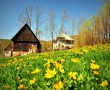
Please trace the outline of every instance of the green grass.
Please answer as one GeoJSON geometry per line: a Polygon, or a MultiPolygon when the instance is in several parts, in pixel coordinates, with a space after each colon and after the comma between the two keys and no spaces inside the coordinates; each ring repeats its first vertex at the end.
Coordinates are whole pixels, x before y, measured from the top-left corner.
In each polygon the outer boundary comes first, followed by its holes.
{"type": "Polygon", "coordinates": [[[27,56],[23,56],[14,58],[15,57],[5,58],[1,58],[0,61],[0,90],[5,90],[3,89],[12,90],[16,90],[21,88],[21,90],[27,89],[30,90],[57,90],[57,87],[54,86],[57,86],[59,83],[59,88],[63,90],[110,90],[110,45],[98,45],[94,46],[87,46],[80,48],[75,48],[73,49],[56,52],[43,53],[39,54],[35,54],[27,56]],[[46,78],[46,74],[51,75],[47,73],[52,71],[50,70],[52,70],[53,76],[50,78],[46,78]],[[41,71],[34,74],[31,73],[37,69],[41,71]],[[105,81],[106,84],[104,88],[103,86],[102,88],[101,83],[105,81]],[[94,64],[94,69],[90,67],[91,63],[94,64]],[[76,73],[75,75],[71,75],[71,77],[69,73],[71,72],[72,73],[76,73]],[[98,74],[94,74],[94,70],[98,72],[98,74]],[[33,80],[33,84],[30,84],[30,81],[33,80]],[[91,60],[96,61],[93,63],[91,61],[91,60]],[[55,68],[55,71],[53,71],[54,70],[55,68]],[[35,78],[35,82],[34,80],[35,78]]]}

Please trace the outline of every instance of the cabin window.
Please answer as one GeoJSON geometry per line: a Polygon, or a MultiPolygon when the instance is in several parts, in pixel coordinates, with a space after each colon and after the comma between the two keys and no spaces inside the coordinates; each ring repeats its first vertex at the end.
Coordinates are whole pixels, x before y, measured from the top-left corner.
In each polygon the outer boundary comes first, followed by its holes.
{"type": "Polygon", "coordinates": [[[69,44],[73,45],[73,41],[68,40],[64,42],[67,44],[69,44]]]}
{"type": "Polygon", "coordinates": [[[57,37],[57,40],[64,40],[66,38],[62,37],[57,37]]]}

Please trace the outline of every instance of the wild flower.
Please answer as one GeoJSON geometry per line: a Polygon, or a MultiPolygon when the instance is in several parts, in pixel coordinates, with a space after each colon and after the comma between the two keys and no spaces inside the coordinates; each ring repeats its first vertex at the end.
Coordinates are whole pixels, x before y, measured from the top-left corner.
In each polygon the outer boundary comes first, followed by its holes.
{"type": "Polygon", "coordinates": [[[52,62],[55,67],[62,73],[64,73],[63,65],[57,62],[58,61],[54,61],[52,62]]]}
{"type": "Polygon", "coordinates": [[[91,60],[91,63],[95,63],[95,60],[91,60]]]}
{"type": "Polygon", "coordinates": [[[83,52],[88,53],[88,50],[87,49],[83,49],[82,48],[83,52]]]}
{"type": "Polygon", "coordinates": [[[40,72],[40,69],[36,68],[35,70],[31,72],[31,74],[35,74],[40,72]]]}
{"type": "Polygon", "coordinates": [[[63,63],[64,65],[65,60],[63,59],[60,60],[62,65],[63,63]]]}
{"type": "Polygon", "coordinates": [[[29,84],[31,85],[35,83],[36,81],[36,79],[34,78],[31,80],[30,80],[29,84]]]}
{"type": "Polygon", "coordinates": [[[61,69],[63,67],[62,64],[56,63],[54,63],[54,66],[59,69],[61,69]]]}
{"type": "Polygon", "coordinates": [[[55,67],[58,62],[56,61],[55,61],[52,61],[52,63],[55,67]]]}
{"type": "MultiPolygon", "coordinates": [[[[21,83],[18,87],[18,89],[21,89],[19,90],[23,89],[24,90],[28,89],[28,87],[22,84],[21,83]]],[[[8,89],[7,88],[7,90],[8,90],[8,89]]]]}
{"type": "Polygon", "coordinates": [[[76,63],[79,62],[79,58],[74,58],[76,59],[71,59],[71,61],[76,63]]]}
{"type": "Polygon", "coordinates": [[[99,69],[100,66],[97,64],[91,63],[90,66],[91,69],[99,69]]]}
{"type": "Polygon", "coordinates": [[[74,80],[76,80],[76,76],[77,72],[69,72],[68,74],[70,77],[71,78],[74,80]]]}
{"type": "Polygon", "coordinates": [[[103,80],[101,84],[100,85],[100,86],[105,87],[109,84],[108,83],[106,79],[104,82],[103,80]]]}
{"type": "Polygon", "coordinates": [[[54,77],[57,72],[56,73],[55,68],[52,70],[51,71],[48,67],[45,74],[45,78],[50,78],[54,77]]]}
{"type": "Polygon", "coordinates": [[[56,90],[61,90],[63,87],[64,83],[60,81],[56,83],[55,82],[53,86],[54,86],[56,90]]]}
{"type": "Polygon", "coordinates": [[[96,75],[100,74],[99,73],[97,70],[95,70],[92,72],[96,75]]]}
{"type": "Polygon", "coordinates": [[[28,88],[28,86],[24,86],[24,90],[27,90],[28,88]]]}
{"type": "Polygon", "coordinates": [[[54,62],[53,61],[53,59],[48,59],[46,63],[43,65],[46,66],[49,68],[50,67],[50,63],[54,62]]]}
{"type": "Polygon", "coordinates": [[[65,73],[64,69],[61,68],[61,69],[58,70],[62,73],[65,73]]]}
{"type": "Polygon", "coordinates": [[[23,80],[19,80],[19,82],[23,82],[23,80]]]}
{"type": "Polygon", "coordinates": [[[22,85],[21,83],[18,87],[18,89],[23,89],[24,87],[23,83],[22,85]]]}

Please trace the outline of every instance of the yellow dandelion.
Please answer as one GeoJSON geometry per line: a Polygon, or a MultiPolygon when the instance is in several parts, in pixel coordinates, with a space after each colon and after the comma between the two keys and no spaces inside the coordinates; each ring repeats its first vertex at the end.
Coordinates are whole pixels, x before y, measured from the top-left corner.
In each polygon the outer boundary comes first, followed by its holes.
{"type": "Polygon", "coordinates": [[[61,69],[63,67],[62,64],[57,63],[53,65],[55,66],[55,67],[59,69],[61,69]]]}
{"type": "Polygon", "coordinates": [[[95,60],[91,60],[91,63],[95,63],[95,60]]]}
{"type": "Polygon", "coordinates": [[[52,86],[54,86],[56,90],[61,90],[63,87],[64,83],[60,81],[56,83],[52,86]]]}
{"type": "Polygon", "coordinates": [[[31,74],[35,74],[41,71],[39,70],[41,69],[36,68],[35,70],[31,72],[31,74]]]}
{"type": "Polygon", "coordinates": [[[45,78],[50,78],[54,77],[56,73],[55,68],[52,70],[49,69],[49,67],[46,71],[45,76],[45,78]]]}
{"type": "Polygon", "coordinates": [[[30,79],[29,85],[30,83],[31,85],[35,83],[36,81],[36,79],[34,77],[31,81],[30,79]]]}
{"type": "Polygon", "coordinates": [[[109,84],[108,83],[106,79],[105,81],[103,81],[100,85],[100,86],[105,87],[109,84]]]}
{"type": "Polygon", "coordinates": [[[65,72],[64,69],[59,69],[60,72],[63,73],[65,72]]]}
{"type": "Polygon", "coordinates": [[[19,82],[23,82],[23,80],[19,80],[19,82]]]}
{"type": "Polygon", "coordinates": [[[74,58],[76,59],[71,59],[71,61],[76,63],[79,62],[79,58],[74,58]]]}
{"type": "Polygon", "coordinates": [[[95,70],[95,71],[92,72],[96,75],[100,74],[99,73],[99,72],[95,70]]]}
{"type": "Polygon", "coordinates": [[[52,61],[52,63],[55,67],[58,62],[56,61],[55,61],[52,61]]]}
{"type": "Polygon", "coordinates": [[[51,61],[49,60],[43,65],[49,67],[50,67],[50,65],[51,61]]]}
{"type": "Polygon", "coordinates": [[[87,53],[88,53],[88,50],[87,49],[83,49],[84,52],[87,53]]]}
{"type": "Polygon", "coordinates": [[[99,69],[100,66],[97,64],[91,63],[90,66],[91,69],[99,69]]]}
{"type": "Polygon", "coordinates": [[[65,60],[63,59],[60,60],[62,65],[63,63],[64,65],[65,60]]]}
{"type": "Polygon", "coordinates": [[[27,90],[28,88],[28,86],[24,86],[24,90],[27,90]]]}
{"type": "Polygon", "coordinates": [[[23,89],[24,87],[23,83],[22,85],[21,83],[18,87],[18,89],[23,89]]]}
{"type": "Polygon", "coordinates": [[[71,78],[74,80],[76,80],[76,76],[77,72],[69,72],[68,74],[70,77],[71,78]]]}

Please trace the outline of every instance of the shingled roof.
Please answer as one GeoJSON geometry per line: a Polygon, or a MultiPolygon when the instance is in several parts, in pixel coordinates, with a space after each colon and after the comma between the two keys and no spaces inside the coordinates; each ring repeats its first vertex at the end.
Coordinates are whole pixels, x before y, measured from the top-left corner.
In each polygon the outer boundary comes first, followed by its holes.
{"type": "Polygon", "coordinates": [[[15,34],[15,36],[10,40],[15,41],[28,42],[39,42],[39,41],[35,35],[32,31],[27,23],[15,34]],[[27,34],[29,35],[26,35],[26,33],[27,31],[28,33],[27,34]]]}
{"type": "Polygon", "coordinates": [[[57,39],[62,38],[62,40],[74,40],[74,39],[64,33],[61,34],[57,37],[56,38],[54,41],[59,40],[57,39]]]}
{"type": "Polygon", "coordinates": [[[13,49],[13,45],[11,44],[10,44],[4,48],[4,50],[8,50],[9,51],[13,49]]]}

